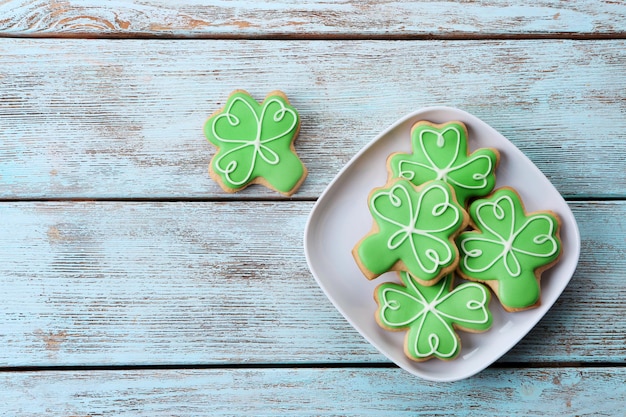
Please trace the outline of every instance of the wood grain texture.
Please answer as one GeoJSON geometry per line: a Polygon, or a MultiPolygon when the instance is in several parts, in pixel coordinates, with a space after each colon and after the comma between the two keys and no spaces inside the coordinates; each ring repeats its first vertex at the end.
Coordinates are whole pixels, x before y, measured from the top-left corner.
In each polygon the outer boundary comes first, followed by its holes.
{"type": "Polygon", "coordinates": [[[5,39],[0,41],[0,126],[0,197],[7,199],[56,198],[223,198],[234,199],[277,198],[277,194],[257,185],[235,195],[227,195],[208,177],[207,168],[213,149],[203,136],[202,127],[208,115],[221,107],[231,90],[244,87],[260,100],[272,89],[282,89],[302,115],[302,128],[295,146],[310,173],[295,198],[315,199],[347,161],[380,132],[405,114],[428,105],[449,105],[469,111],[492,125],[526,153],[566,197],[581,198],[626,197],[626,98],[626,40],[605,41],[339,41],[253,41],[47,40],[5,39]]]}
{"type": "Polygon", "coordinates": [[[601,368],[511,369],[490,369],[468,380],[446,384],[425,382],[399,369],[364,369],[360,368],[332,369],[236,369],[53,372],[0,374],[0,388],[3,393],[4,404],[0,403],[0,410],[14,417],[47,416],[175,416],[186,417],[234,415],[266,416],[287,415],[343,416],[450,415],[465,417],[480,415],[491,416],[623,416],[626,393],[626,369],[601,368]]]}
{"type": "Polygon", "coordinates": [[[626,2],[607,0],[345,1],[195,0],[0,0],[0,416],[55,416],[350,415],[444,415],[467,416],[623,415],[626,395],[626,290],[626,145],[626,2]],[[343,319],[317,286],[306,265],[302,244],[303,228],[314,201],[344,164],[379,132],[405,114],[428,105],[451,105],[474,113],[505,135],[538,165],[570,203],[581,228],[582,250],[578,269],[562,296],[538,325],[495,365],[467,380],[451,384],[428,383],[392,366],[343,319]],[[236,88],[245,88],[259,99],[273,89],[282,89],[301,113],[303,125],[296,147],[310,174],[293,201],[256,186],[235,195],[224,194],[206,171],[213,150],[201,134],[204,121],[236,88]]]}
{"type": "Polygon", "coordinates": [[[334,2],[316,1],[277,3],[269,0],[259,1],[221,1],[217,2],[136,0],[122,1],[83,1],[5,0],[0,5],[0,34],[15,36],[91,36],[248,37],[264,37],[395,36],[449,36],[539,34],[610,34],[623,33],[626,26],[626,8],[622,2],[580,0],[564,2],[554,0],[530,1],[501,1],[487,0],[467,2],[371,0],[334,2]]]}
{"type": "MultiPolygon", "coordinates": [[[[385,361],[338,313],[317,286],[306,265],[302,247],[302,233],[312,202],[285,202],[157,203],[145,202],[16,202],[0,204],[0,284],[0,366],[202,364],[352,363],[385,361]]],[[[626,309],[623,279],[626,274],[626,202],[587,202],[572,204],[583,236],[583,250],[576,274],[555,307],[520,345],[503,358],[503,362],[597,362],[626,363],[626,309]]]]}

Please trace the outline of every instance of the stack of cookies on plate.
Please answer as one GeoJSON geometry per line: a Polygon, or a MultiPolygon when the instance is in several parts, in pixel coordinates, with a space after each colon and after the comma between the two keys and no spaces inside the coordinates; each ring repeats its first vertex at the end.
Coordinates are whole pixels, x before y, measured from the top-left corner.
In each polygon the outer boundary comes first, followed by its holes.
{"type": "Polygon", "coordinates": [[[401,283],[387,282],[376,287],[374,297],[378,305],[376,320],[381,327],[390,330],[407,330],[404,351],[409,358],[420,362],[431,358],[452,359],[459,354],[461,346],[457,330],[482,333],[491,327],[492,317],[489,305],[492,291],[507,312],[515,312],[539,306],[540,300],[540,278],[542,272],[557,262],[561,252],[559,233],[560,219],[551,211],[526,212],[520,195],[510,187],[495,188],[496,176],[500,155],[497,149],[484,148],[469,152],[467,127],[456,120],[441,125],[421,120],[411,128],[412,154],[394,153],[387,158],[389,177],[386,185],[371,191],[368,198],[369,209],[373,219],[373,228],[354,247],[353,254],[358,266],[368,279],[373,279],[389,271],[398,271],[401,283]],[[457,277],[465,279],[463,283],[457,284],[457,277]]]}

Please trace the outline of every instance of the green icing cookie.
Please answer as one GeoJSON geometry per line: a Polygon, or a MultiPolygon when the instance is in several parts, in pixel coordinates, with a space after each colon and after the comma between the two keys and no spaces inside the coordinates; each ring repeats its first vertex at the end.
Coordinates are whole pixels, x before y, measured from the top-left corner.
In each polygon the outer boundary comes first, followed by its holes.
{"type": "Polygon", "coordinates": [[[413,126],[411,134],[413,154],[396,153],[390,156],[388,163],[392,175],[410,180],[414,185],[419,185],[430,180],[441,180],[450,184],[454,189],[457,199],[464,208],[469,198],[487,195],[495,185],[495,171],[499,158],[499,154],[496,149],[484,148],[477,150],[470,155],[468,151],[466,126],[460,122],[451,122],[439,125],[424,121],[420,121],[413,126]]]}
{"type": "Polygon", "coordinates": [[[230,95],[223,109],[212,115],[205,124],[204,131],[206,138],[219,149],[210,162],[210,174],[226,192],[235,192],[253,183],[259,183],[286,195],[292,195],[306,177],[306,169],[296,154],[293,144],[299,130],[300,121],[298,113],[282,92],[276,91],[272,93],[260,104],[245,91],[237,90],[230,95]]]}
{"type": "Polygon", "coordinates": [[[434,357],[446,360],[456,358],[461,348],[460,341],[455,329],[477,332],[487,331],[492,326],[492,316],[488,308],[491,292],[482,284],[471,282],[462,284],[452,289],[453,275],[448,275],[432,286],[421,286],[407,273],[403,272],[399,275],[404,285],[385,283],[376,288],[375,297],[378,307],[376,314],[376,319],[380,326],[389,330],[401,330],[408,329],[404,349],[407,356],[415,361],[422,361],[434,357]]]}
{"type": "Polygon", "coordinates": [[[523,310],[538,305],[540,298],[539,278],[542,271],[556,262],[561,252],[561,244],[559,236],[560,223],[556,214],[548,211],[525,213],[521,199],[515,191],[509,188],[501,188],[487,198],[474,201],[470,206],[469,211],[471,221],[478,230],[461,233],[457,239],[460,254],[459,271],[462,276],[469,279],[484,282],[493,288],[504,308],[509,311],[523,310]]]}
{"type": "Polygon", "coordinates": [[[453,239],[467,224],[467,214],[457,202],[449,185],[441,181],[431,181],[418,188],[405,180],[397,180],[381,188],[374,189],[369,197],[369,208],[375,222],[372,231],[359,242],[352,251],[359,266],[368,279],[372,279],[390,270],[402,270],[409,271],[423,284],[431,285],[447,273],[455,269],[458,262],[458,251],[453,239]]]}

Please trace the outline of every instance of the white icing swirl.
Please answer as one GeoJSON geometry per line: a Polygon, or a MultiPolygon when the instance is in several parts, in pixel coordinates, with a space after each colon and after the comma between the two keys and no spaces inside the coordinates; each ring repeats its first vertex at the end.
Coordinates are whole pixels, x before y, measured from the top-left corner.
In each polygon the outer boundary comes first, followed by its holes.
{"type": "Polygon", "coordinates": [[[458,159],[462,151],[461,146],[461,132],[456,126],[450,126],[440,132],[432,129],[421,129],[418,139],[421,151],[430,164],[426,164],[409,160],[402,160],[398,161],[399,176],[413,181],[416,173],[412,170],[404,168],[404,165],[414,166],[418,166],[434,172],[436,176],[435,180],[442,180],[460,188],[471,190],[476,190],[485,188],[488,184],[488,178],[493,169],[493,164],[491,159],[486,155],[477,155],[461,164],[453,166],[454,162],[458,159]],[[454,141],[454,151],[450,153],[451,157],[449,162],[445,166],[441,167],[437,164],[427,150],[424,141],[424,133],[431,133],[437,136],[436,146],[443,148],[446,144],[446,139],[443,135],[449,131],[455,132],[454,141]],[[473,163],[484,158],[487,162],[486,169],[482,172],[473,173],[471,179],[479,184],[468,184],[452,178],[448,175],[452,172],[458,171],[473,163]]]}
{"type": "Polygon", "coordinates": [[[447,232],[451,234],[458,225],[461,214],[459,209],[451,202],[449,189],[440,183],[431,184],[420,193],[415,207],[406,185],[399,183],[393,186],[389,191],[381,191],[374,195],[370,203],[372,212],[381,219],[395,226],[399,229],[388,238],[387,245],[388,250],[395,250],[408,240],[414,257],[422,270],[430,274],[434,273],[438,268],[451,262],[454,255],[448,240],[436,236],[437,233],[447,232]],[[441,191],[441,197],[443,201],[434,205],[430,214],[434,218],[440,218],[450,210],[453,215],[450,220],[439,226],[427,229],[416,227],[420,215],[424,215],[422,211],[423,200],[429,194],[437,190],[441,191]],[[381,198],[388,198],[392,205],[399,208],[406,204],[406,209],[409,215],[406,223],[398,221],[380,212],[375,202],[381,198]],[[444,255],[441,259],[439,252],[431,248],[423,249],[423,256],[433,264],[429,267],[425,265],[414,240],[415,236],[427,237],[444,251],[444,255]]]}
{"type": "Polygon", "coordinates": [[[298,122],[298,118],[295,111],[286,107],[282,101],[277,98],[272,98],[265,101],[259,118],[256,113],[253,107],[245,100],[240,97],[235,97],[226,110],[214,118],[211,127],[214,137],[218,140],[225,143],[239,144],[239,145],[222,153],[216,160],[214,166],[217,171],[223,174],[230,183],[236,186],[244,185],[250,180],[258,158],[260,158],[270,165],[275,165],[280,162],[280,158],[278,154],[267,145],[267,144],[283,137],[292,131],[296,126],[298,122]],[[239,125],[241,121],[238,116],[232,113],[232,109],[236,103],[242,103],[248,108],[250,115],[256,123],[256,131],[253,139],[237,138],[225,138],[218,133],[216,127],[218,121],[225,118],[230,125],[234,127],[239,125]],[[275,122],[281,122],[287,114],[293,115],[293,120],[288,128],[269,138],[261,139],[263,122],[267,108],[274,103],[280,106],[277,111],[273,114],[272,119],[275,122]],[[231,160],[226,166],[222,166],[222,162],[226,157],[250,147],[253,148],[252,158],[249,165],[247,173],[243,176],[241,180],[236,180],[231,176],[239,167],[239,161],[235,160],[231,160]]]}
{"type": "Polygon", "coordinates": [[[461,249],[464,254],[463,259],[463,266],[468,272],[479,273],[487,271],[502,259],[507,273],[512,277],[519,277],[523,271],[516,254],[523,254],[540,258],[548,258],[556,254],[560,247],[553,236],[555,226],[554,219],[544,214],[540,214],[527,218],[523,224],[516,231],[516,216],[513,200],[508,196],[502,196],[494,202],[486,201],[477,205],[476,216],[481,228],[493,235],[497,240],[490,239],[474,233],[466,235],[461,244],[461,249]],[[541,245],[549,242],[552,246],[547,253],[541,253],[516,247],[515,242],[518,236],[534,222],[544,220],[549,226],[547,233],[543,233],[536,236],[532,240],[534,244],[541,245]],[[485,255],[481,249],[471,249],[467,247],[468,243],[477,241],[499,245],[503,248],[488,264],[481,267],[471,267],[471,260],[485,255]],[[506,235],[499,233],[487,224],[481,212],[489,209],[493,217],[500,221],[504,221],[508,211],[501,205],[506,202],[510,209],[510,218],[506,235]]]}

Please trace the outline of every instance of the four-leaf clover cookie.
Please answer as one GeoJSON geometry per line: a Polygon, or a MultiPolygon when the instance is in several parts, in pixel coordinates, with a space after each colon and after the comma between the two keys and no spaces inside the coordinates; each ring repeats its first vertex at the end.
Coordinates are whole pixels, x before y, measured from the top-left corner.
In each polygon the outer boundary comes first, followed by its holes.
{"type": "Polygon", "coordinates": [[[536,306],[540,300],[540,273],[557,261],[561,252],[561,244],[559,236],[560,222],[556,214],[549,211],[526,213],[520,197],[513,189],[504,187],[498,190],[487,198],[474,201],[469,208],[471,222],[477,230],[461,233],[457,240],[460,251],[459,273],[465,278],[486,283],[494,290],[504,308],[508,311],[517,311],[536,306]]]}
{"type": "Polygon", "coordinates": [[[407,178],[417,186],[430,180],[441,180],[450,184],[454,189],[458,202],[465,207],[468,199],[474,197],[487,195],[493,188],[495,184],[495,170],[499,160],[499,154],[497,150],[490,148],[481,148],[469,155],[468,150],[466,126],[460,122],[451,122],[439,125],[424,121],[420,121],[414,125],[411,132],[413,154],[395,153],[390,156],[388,162],[389,168],[393,177],[407,178]]]}
{"type": "Polygon", "coordinates": [[[274,91],[260,104],[243,90],[237,90],[230,95],[223,109],[216,112],[205,122],[204,131],[206,138],[219,149],[211,161],[209,171],[211,176],[226,192],[235,192],[253,183],[260,183],[285,195],[292,195],[304,180],[308,172],[297,155],[293,144],[299,130],[300,120],[298,113],[290,104],[286,96],[281,91],[274,91]]]}
{"type": "Polygon", "coordinates": [[[490,296],[489,290],[480,283],[467,282],[452,289],[453,275],[448,275],[432,286],[422,286],[408,273],[403,272],[399,274],[404,285],[393,283],[383,283],[375,289],[375,299],[378,304],[376,319],[380,326],[389,330],[408,330],[404,346],[405,354],[412,360],[423,361],[433,357],[446,360],[455,358],[459,353],[461,346],[459,337],[455,330],[462,330],[472,332],[484,332],[492,326],[492,316],[488,307],[490,296]]]}
{"type": "Polygon", "coordinates": [[[362,271],[368,279],[372,279],[390,270],[399,270],[410,271],[419,282],[430,285],[438,281],[442,276],[455,269],[458,262],[458,251],[453,239],[468,224],[467,214],[455,200],[453,191],[447,183],[440,181],[431,181],[418,188],[406,180],[397,180],[389,185],[374,190],[369,197],[369,208],[374,220],[372,231],[361,240],[353,249],[353,254],[362,271]]]}

